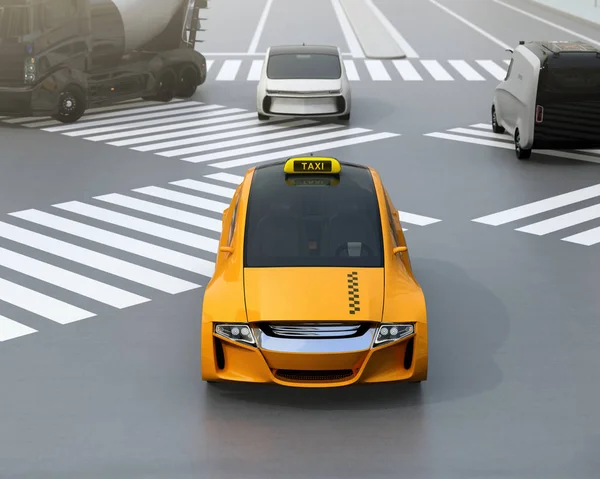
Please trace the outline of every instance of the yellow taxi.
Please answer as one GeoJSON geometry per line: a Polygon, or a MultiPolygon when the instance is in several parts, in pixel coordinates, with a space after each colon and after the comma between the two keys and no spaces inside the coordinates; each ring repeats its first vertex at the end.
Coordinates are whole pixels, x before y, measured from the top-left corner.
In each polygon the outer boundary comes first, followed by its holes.
{"type": "Polygon", "coordinates": [[[428,377],[428,326],[424,294],[413,274],[408,251],[399,216],[377,172],[369,167],[341,162],[336,159],[310,156],[257,166],[248,170],[223,215],[223,225],[214,274],[205,291],[202,316],[201,349],[202,379],[210,383],[223,382],[273,383],[294,387],[338,387],[357,383],[420,382],[428,377]]]}

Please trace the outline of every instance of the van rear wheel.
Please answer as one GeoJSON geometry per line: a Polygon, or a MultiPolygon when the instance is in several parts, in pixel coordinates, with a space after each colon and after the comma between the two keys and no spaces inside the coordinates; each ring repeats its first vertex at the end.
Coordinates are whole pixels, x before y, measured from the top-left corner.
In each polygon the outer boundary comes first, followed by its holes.
{"type": "Polygon", "coordinates": [[[531,155],[532,151],[531,149],[522,149],[520,145],[520,136],[518,128],[515,133],[515,150],[517,158],[522,160],[525,159],[529,159],[531,155]]]}
{"type": "Polygon", "coordinates": [[[492,115],[492,128],[494,133],[496,133],[501,134],[505,132],[505,130],[502,126],[498,124],[497,119],[496,111],[495,110],[495,106],[492,106],[492,111],[491,109],[492,115]]]}

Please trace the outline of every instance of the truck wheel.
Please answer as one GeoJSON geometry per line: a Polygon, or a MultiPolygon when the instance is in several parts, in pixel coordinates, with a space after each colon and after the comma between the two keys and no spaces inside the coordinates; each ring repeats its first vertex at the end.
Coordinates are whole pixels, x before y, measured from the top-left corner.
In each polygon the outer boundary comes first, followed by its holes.
{"type": "Polygon", "coordinates": [[[151,98],[157,101],[164,102],[168,102],[172,100],[175,95],[175,91],[177,87],[177,77],[175,73],[171,68],[166,68],[161,74],[159,78],[159,82],[156,94],[151,98]]]}
{"type": "Polygon", "coordinates": [[[494,133],[496,133],[501,134],[505,132],[504,128],[498,124],[497,119],[496,111],[494,106],[492,106],[492,129],[494,133]]]}
{"type": "Polygon", "coordinates": [[[192,97],[196,90],[200,80],[199,76],[194,67],[187,65],[182,67],[179,73],[178,83],[175,92],[175,96],[179,98],[188,98],[192,97]]]}
{"type": "Polygon", "coordinates": [[[85,101],[83,93],[78,88],[68,87],[60,94],[59,98],[58,113],[52,116],[54,119],[63,123],[73,123],[82,117],[85,111],[85,101]]]}
{"type": "Polygon", "coordinates": [[[515,132],[515,149],[516,155],[518,159],[529,159],[531,155],[532,151],[531,149],[522,149],[520,145],[520,134],[518,128],[515,132]]]}

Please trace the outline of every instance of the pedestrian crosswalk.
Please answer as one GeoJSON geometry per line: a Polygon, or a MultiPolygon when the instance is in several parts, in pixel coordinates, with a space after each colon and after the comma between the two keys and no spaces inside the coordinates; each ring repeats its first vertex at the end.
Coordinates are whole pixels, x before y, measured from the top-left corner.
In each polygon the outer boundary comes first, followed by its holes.
{"type": "MultiPolygon", "coordinates": [[[[505,78],[509,60],[500,61],[488,60],[449,60],[445,61],[412,59],[394,60],[358,59],[343,59],[348,79],[353,82],[362,81],[375,81],[379,82],[402,81],[412,82],[430,80],[443,82],[454,81],[499,81],[505,78]]],[[[207,58],[208,82],[217,81],[242,81],[259,82],[264,60],[233,59],[207,58]]]]}
{"type": "MultiPolygon", "coordinates": [[[[88,201],[69,201],[41,209],[31,209],[10,213],[0,221],[0,343],[39,332],[19,316],[14,316],[15,310],[62,325],[100,316],[104,308],[123,309],[149,302],[163,295],[174,295],[198,289],[206,285],[213,274],[221,227],[222,212],[228,207],[236,187],[244,177],[223,172],[204,175],[201,180],[187,179],[133,189],[125,193],[112,193],[94,197],[88,201]],[[60,292],[60,298],[49,293],[47,287],[60,292]]],[[[400,218],[404,225],[426,226],[440,222],[439,219],[401,211],[400,218]]]]}
{"type": "Polygon", "coordinates": [[[474,222],[494,226],[499,226],[537,217],[537,221],[523,226],[517,227],[516,231],[538,236],[542,236],[558,232],[569,235],[561,238],[562,241],[585,246],[600,244],[600,183],[592,186],[551,197],[471,220],[474,222]],[[570,230],[581,226],[588,229],[579,228],[576,232],[570,230]],[[590,200],[595,200],[599,202],[589,205],[590,200]],[[578,209],[574,209],[575,205],[579,205],[578,209]]]}
{"type": "Polygon", "coordinates": [[[305,119],[274,119],[267,121],[258,120],[256,112],[193,101],[174,101],[167,103],[136,101],[89,110],[77,123],[64,124],[48,118],[12,118],[0,120],[6,123],[101,143],[193,163],[206,163],[213,167],[224,169],[249,166],[286,157],[392,138],[401,135],[389,132],[378,132],[365,128],[352,127],[342,123],[329,123],[305,119]]]}
{"type": "MultiPolygon", "coordinates": [[[[503,149],[514,150],[514,142],[510,135],[506,134],[498,134],[493,132],[491,124],[485,123],[479,123],[464,127],[452,128],[442,132],[434,132],[425,134],[424,136],[446,140],[503,149]]],[[[600,150],[582,150],[569,151],[563,150],[533,150],[533,155],[543,155],[557,157],[574,160],[596,163],[600,163],[600,150]]]]}

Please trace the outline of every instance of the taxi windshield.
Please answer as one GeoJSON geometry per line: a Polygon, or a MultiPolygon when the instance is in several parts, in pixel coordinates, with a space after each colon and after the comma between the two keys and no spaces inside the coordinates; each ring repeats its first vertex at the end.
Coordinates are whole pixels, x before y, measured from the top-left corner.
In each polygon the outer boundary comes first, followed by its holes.
{"type": "MultiPolygon", "coordinates": [[[[325,186],[289,186],[282,165],[269,165],[255,171],[249,196],[246,222],[244,266],[250,268],[281,267],[383,267],[382,230],[378,202],[372,177],[368,169],[345,164],[337,184],[325,186]]],[[[305,175],[294,175],[297,179],[305,175]]]]}

